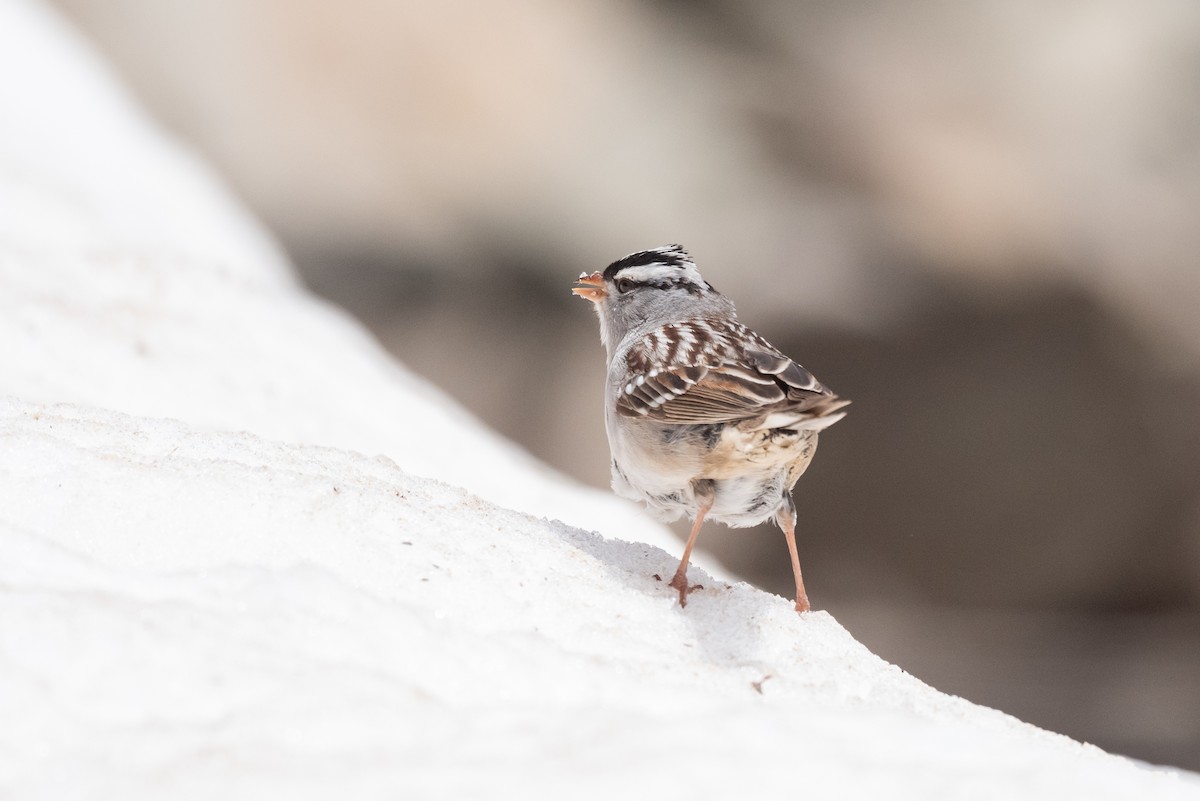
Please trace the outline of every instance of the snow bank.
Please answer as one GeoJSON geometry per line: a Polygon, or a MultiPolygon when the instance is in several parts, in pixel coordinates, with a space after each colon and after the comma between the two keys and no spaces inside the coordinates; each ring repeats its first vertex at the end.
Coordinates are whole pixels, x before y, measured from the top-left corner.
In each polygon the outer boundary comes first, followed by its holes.
{"type": "MultiPolygon", "coordinates": [[[[270,438],[387,454],[412,473],[448,480],[507,506],[588,526],[605,522],[611,531],[672,548],[675,538],[628,503],[585,489],[559,476],[489,431],[455,403],[396,364],[355,321],[300,289],[279,250],[201,164],[158,133],[93,59],[43,8],[26,0],[0,5],[0,108],[17,124],[0,126],[0,393],[102,406],[137,414],[177,418],[212,430],[248,430],[270,438]]],[[[448,353],[447,358],[472,358],[471,354],[448,353]]],[[[698,564],[716,566],[703,554],[698,564]]]]}
{"type": "Polygon", "coordinates": [[[740,797],[831,794],[837,797],[1198,798],[1200,785],[1151,771],[933,690],[871,655],[824,613],[796,616],[787,600],[707,579],[685,611],[651,574],[670,572],[675,558],[653,547],[626,543],[495,506],[464,490],[407,474],[389,460],[333,449],[299,446],[100,410],[7,401],[0,404],[0,694],[0,787],[15,797],[318,797],[330,795],[602,797],[613,795],[740,797]]]}
{"type": "Polygon", "coordinates": [[[796,616],[789,601],[694,573],[705,586],[682,611],[654,573],[670,573],[676,557],[634,540],[669,539],[624,504],[566,483],[469,419],[453,404],[387,360],[355,324],[301,292],[277,250],[202,167],[158,134],[51,15],[27,0],[0,3],[0,105],[11,125],[0,126],[0,552],[0,798],[527,797],[565,796],[1002,798],[1200,798],[1200,778],[1148,769],[939,693],[873,656],[824,613],[796,616]]]}

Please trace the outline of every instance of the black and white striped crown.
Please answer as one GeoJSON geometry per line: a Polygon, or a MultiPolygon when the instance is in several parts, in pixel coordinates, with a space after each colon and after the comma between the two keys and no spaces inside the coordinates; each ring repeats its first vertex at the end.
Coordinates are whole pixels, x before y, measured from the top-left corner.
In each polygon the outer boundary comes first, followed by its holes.
{"type": "Polygon", "coordinates": [[[676,268],[682,270],[689,268],[696,270],[695,265],[691,257],[683,247],[677,244],[670,244],[656,248],[632,253],[610,264],[604,271],[604,278],[611,281],[620,273],[633,268],[660,266],[666,268],[676,268]]]}
{"type": "Polygon", "coordinates": [[[624,282],[628,285],[653,287],[658,289],[681,288],[693,294],[702,294],[715,291],[711,285],[703,279],[691,257],[684,248],[676,243],[630,254],[610,264],[603,273],[604,280],[611,282],[624,282]]]}

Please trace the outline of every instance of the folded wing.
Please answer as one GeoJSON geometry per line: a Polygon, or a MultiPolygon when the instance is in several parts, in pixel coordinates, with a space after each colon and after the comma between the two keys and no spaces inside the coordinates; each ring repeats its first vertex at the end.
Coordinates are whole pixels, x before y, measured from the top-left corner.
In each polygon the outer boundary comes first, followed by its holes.
{"type": "MultiPolygon", "coordinates": [[[[736,423],[748,428],[770,428],[823,429],[845,415],[838,411],[848,404],[823,385],[810,372],[743,327],[749,336],[721,336],[722,332],[689,331],[689,340],[703,340],[705,349],[676,348],[665,365],[647,370],[637,368],[656,362],[646,354],[630,353],[631,372],[616,405],[619,413],[629,417],[643,417],[670,424],[688,425],[697,424],[736,423]]],[[[647,347],[657,346],[657,339],[649,337],[647,347]]]]}

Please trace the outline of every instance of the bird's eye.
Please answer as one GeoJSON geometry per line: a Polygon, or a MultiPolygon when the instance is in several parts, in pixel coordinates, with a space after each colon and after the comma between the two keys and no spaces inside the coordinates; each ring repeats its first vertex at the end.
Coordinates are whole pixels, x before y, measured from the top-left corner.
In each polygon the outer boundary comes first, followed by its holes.
{"type": "Polygon", "coordinates": [[[625,278],[621,278],[616,281],[616,288],[621,293],[625,293],[631,290],[635,284],[631,279],[625,278]]]}

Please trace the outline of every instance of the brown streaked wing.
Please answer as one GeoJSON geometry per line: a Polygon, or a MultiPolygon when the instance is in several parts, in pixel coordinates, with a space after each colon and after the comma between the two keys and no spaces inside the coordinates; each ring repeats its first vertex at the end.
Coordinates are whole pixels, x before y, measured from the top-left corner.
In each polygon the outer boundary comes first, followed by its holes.
{"type": "MultiPolygon", "coordinates": [[[[736,322],[701,320],[693,322],[669,325],[653,336],[677,342],[668,352],[677,359],[705,359],[708,364],[674,364],[662,369],[639,372],[652,362],[644,347],[632,351],[628,363],[636,374],[623,388],[617,403],[618,412],[629,417],[643,417],[673,424],[708,424],[741,421],[776,412],[794,412],[806,417],[823,415],[826,405],[819,401],[837,400],[809,371],[785,356],[758,335],[736,322]],[[690,337],[691,346],[687,352],[677,344],[681,331],[690,337]],[[701,342],[708,346],[705,353],[696,352],[701,342]],[[744,348],[747,340],[757,347],[744,348]]],[[[657,338],[646,343],[658,345],[657,338]]]]}
{"type": "Polygon", "coordinates": [[[665,371],[622,394],[617,405],[618,411],[627,416],[645,417],[672,424],[707,424],[737,421],[796,406],[815,394],[809,391],[798,390],[772,376],[749,374],[746,365],[731,364],[710,368],[693,369],[690,375],[681,375],[682,370],[665,371]],[[793,393],[804,397],[792,397],[793,393]]]}

